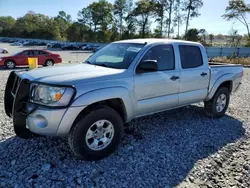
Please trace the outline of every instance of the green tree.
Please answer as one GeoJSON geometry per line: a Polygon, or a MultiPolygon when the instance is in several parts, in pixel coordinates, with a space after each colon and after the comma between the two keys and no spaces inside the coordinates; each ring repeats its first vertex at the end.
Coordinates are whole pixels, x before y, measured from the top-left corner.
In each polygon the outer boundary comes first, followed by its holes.
{"type": "Polygon", "coordinates": [[[124,39],[133,38],[135,34],[136,30],[136,21],[137,21],[133,11],[134,11],[133,7],[134,3],[133,5],[133,0],[128,0],[127,9],[128,12],[126,17],[125,18],[125,22],[127,27],[124,30],[124,34],[123,32],[122,39],[124,39]]]}
{"type": "Polygon", "coordinates": [[[249,24],[250,24],[247,20],[247,14],[249,14],[250,12],[250,5],[248,5],[243,1],[245,0],[230,0],[228,6],[226,8],[225,13],[222,17],[229,21],[232,20],[236,20],[243,24],[246,27],[249,38],[250,37],[250,33],[249,24]]]}
{"type": "Polygon", "coordinates": [[[114,5],[114,15],[118,16],[119,24],[120,32],[120,36],[122,35],[123,31],[123,23],[126,13],[127,15],[128,8],[128,4],[127,0],[115,0],[114,5]]]}
{"type": "Polygon", "coordinates": [[[165,18],[165,11],[168,4],[168,0],[156,0],[155,5],[155,13],[157,17],[156,19],[156,23],[157,21],[159,25],[155,30],[155,36],[158,37],[162,37],[163,35],[163,30],[165,18]]]}
{"type": "Polygon", "coordinates": [[[209,39],[211,46],[213,44],[214,36],[213,34],[209,34],[209,39]]]}
{"type": "Polygon", "coordinates": [[[238,34],[238,30],[232,29],[229,31],[229,35],[227,41],[227,46],[232,47],[237,47],[241,45],[242,36],[238,34]]]}
{"type": "Polygon", "coordinates": [[[168,5],[167,9],[168,17],[166,22],[167,24],[167,35],[168,39],[170,37],[171,29],[172,19],[172,15],[174,7],[174,2],[176,1],[172,0],[168,0],[168,5]]]}
{"type": "Polygon", "coordinates": [[[199,30],[197,29],[189,29],[185,35],[184,38],[189,41],[196,41],[194,42],[199,41],[201,40],[201,39],[199,35],[199,30]]]}
{"type": "Polygon", "coordinates": [[[176,8],[174,22],[176,23],[177,29],[177,37],[179,40],[180,36],[180,25],[182,24],[183,20],[183,16],[180,9],[181,9],[181,2],[182,4],[181,0],[176,0],[176,8]]]}
{"type": "Polygon", "coordinates": [[[67,38],[67,32],[66,32],[67,30],[71,24],[71,22],[72,20],[70,15],[66,14],[67,13],[63,11],[59,11],[58,16],[54,18],[55,21],[58,27],[59,27],[61,39],[64,40],[68,39],[67,38]]]}
{"type": "Polygon", "coordinates": [[[29,12],[22,17],[17,19],[15,24],[12,29],[13,35],[13,36],[17,37],[32,38],[51,39],[58,40],[62,40],[59,27],[58,26],[54,19],[49,17],[42,14],[36,14],[32,12],[29,12]]]}
{"type": "Polygon", "coordinates": [[[67,39],[70,41],[74,42],[81,41],[88,41],[92,39],[90,37],[92,33],[87,26],[85,26],[78,22],[75,22],[71,24],[66,31],[67,35],[67,39]]]}
{"type": "Polygon", "coordinates": [[[94,32],[95,32],[99,29],[103,30],[103,31],[108,29],[108,25],[112,23],[113,19],[112,14],[113,5],[105,0],[100,0],[97,2],[95,2],[89,5],[88,8],[90,9],[92,17],[92,20],[94,24],[94,32]]]}
{"type": "Polygon", "coordinates": [[[80,11],[78,13],[78,22],[84,26],[83,28],[82,26],[82,32],[84,32],[88,33],[87,38],[85,36],[84,38],[94,42],[94,41],[103,42],[108,40],[111,36],[110,31],[108,31],[112,28],[113,24],[113,14],[112,16],[113,9],[113,5],[105,0],[100,0],[98,1],[93,3],[84,8],[80,11]]]}
{"type": "Polygon", "coordinates": [[[93,24],[91,10],[91,9],[87,7],[85,8],[84,8],[80,11],[78,13],[78,22],[82,24],[83,25],[89,27],[92,31],[92,26],[93,24]]]}
{"type": "Polygon", "coordinates": [[[65,14],[67,13],[63,11],[59,11],[59,13],[57,17],[60,18],[61,18],[67,22],[71,22],[72,20],[71,15],[65,14]]]}
{"type": "Polygon", "coordinates": [[[187,33],[190,19],[194,17],[198,17],[200,15],[198,11],[203,5],[203,4],[202,0],[184,0],[183,5],[183,11],[186,12],[186,25],[185,34],[187,33]]]}
{"type": "Polygon", "coordinates": [[[205,29],[201,29],[200,28],[199,33],[202,37],[203,42],[206,43],[206,39],[207,31],[205,29]]]}
{"type": "Polygon", "coordinates": [[[150,18],[153,14],[155,11],[155,6],[156,8],[155,2],[154,2],[150,0],[140,0],[136,2],[136,6],[134,10],[134,15],[140,18],[138,21],[138,22],[140,26],[141,37],[144,38],[150,33],[149,22],[150,18]]]}
{"type": "Polygon", "coordinates": [[[3,36],[9,36],[11,34],[11,30],[15,24],[16,22],[16,21],[13,17],[9,16],[0,16],[0,35],[3,36]]]}

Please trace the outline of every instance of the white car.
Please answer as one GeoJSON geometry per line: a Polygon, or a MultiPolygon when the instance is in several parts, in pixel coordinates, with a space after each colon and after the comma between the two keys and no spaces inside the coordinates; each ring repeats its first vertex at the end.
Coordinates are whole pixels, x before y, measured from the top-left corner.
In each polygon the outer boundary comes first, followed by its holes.
{"type": "Polygon", "coordinates": [[[0,48],[0,53],[8,53],[8,50],[5,48],[0,48]]]}

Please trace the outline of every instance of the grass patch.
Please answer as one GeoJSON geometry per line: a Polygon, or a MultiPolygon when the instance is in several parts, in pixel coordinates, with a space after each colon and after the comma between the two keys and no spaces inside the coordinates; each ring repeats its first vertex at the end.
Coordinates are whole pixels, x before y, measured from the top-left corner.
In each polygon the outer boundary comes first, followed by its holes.
{"type": "Polygon", "coordinates": [[[246,58],[242,57],[216,57],[212,59],[213,61],[222,63],[233,64],[240,64],[244,66],[250,66],[250,57],[246,58]]]}

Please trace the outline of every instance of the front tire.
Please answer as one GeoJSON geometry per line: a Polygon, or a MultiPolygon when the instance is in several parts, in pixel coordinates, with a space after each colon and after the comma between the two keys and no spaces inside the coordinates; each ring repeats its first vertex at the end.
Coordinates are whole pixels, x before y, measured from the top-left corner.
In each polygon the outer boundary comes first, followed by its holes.
{"type": "Polygon", "coordinates": [[[230,98],[230,94],[229,90],[225,87],[220,87],[216,92],[211,100],[204,102],[205,114],[209,117],[215,118],[219,118],[225,115],[226,112],[229,104],[230,98]]]}
{"type": "Polygon", "coordinates": [[[120,116],[116,111],[109,107],[105,106],[100,107],[96,108],[78,120],[70,131],[68,139],[69,145],[73,153],[78,157],[82,159],[90,161],[95,160],[99,160],[109,155],[115,151],[119,144],[123,133],[123,122],[120,116]]]}

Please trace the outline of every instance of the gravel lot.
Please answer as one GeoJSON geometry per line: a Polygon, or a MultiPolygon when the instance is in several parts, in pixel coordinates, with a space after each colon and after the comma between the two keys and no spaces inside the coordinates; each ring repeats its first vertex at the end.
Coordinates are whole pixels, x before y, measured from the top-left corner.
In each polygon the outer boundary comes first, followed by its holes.
{"type": "Polygon", "coordinates": [[[4,113],[3,95],[6,81],[10,71],[0,70],[0,154],[0,187],[123,187],[205,187],[250,187],[250,111],[250,69],[245,69],[243,84],[240,90],[232,96],[230,106],[227,115],[220,119],[211,119],[204,116],[202,104],[194,105],[133,120],[125,130],[125,135],[121,145],[115,153],[101,161],[91,162],[82,161],[75,158],[69,150],[67,140],[62,138],[42,137],[30,140],[25,140],[15,137],[12,126],[12,121],[4,113]]]}

